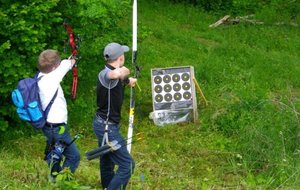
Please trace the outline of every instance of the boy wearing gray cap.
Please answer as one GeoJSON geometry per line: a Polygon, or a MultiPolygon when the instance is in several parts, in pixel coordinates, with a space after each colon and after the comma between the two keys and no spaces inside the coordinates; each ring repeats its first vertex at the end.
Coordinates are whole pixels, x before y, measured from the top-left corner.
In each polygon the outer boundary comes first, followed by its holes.
{"type": "Polygon", "coordinates": [[[124,94],[124,86],[127,85],[134,88],[137,78],[128,77],[130,73],[130,70],[124,66],[125,58],[124,53],[129,51],[129,47],[113,42],[106,46],[103,52],[106,63],[105,68],[98,73],[97,87],[96,91],[97,95],[97,110],[93,122],[93,128],[98,140],[99,147],[116,140],[122,146],[115,151],[105,154],[100,157],[100,165],[101,183],[103,188],[107,188],[109,190],[114,190],[125,189],[128,182],[134,169],[135,165],[134,161],[126,148],[126,142],[121,135],[119,131],[119,125],[121,117],[121,110],[124,94]],[[118,170],[114,173],[114,169],[117,164],[118,170]]]}

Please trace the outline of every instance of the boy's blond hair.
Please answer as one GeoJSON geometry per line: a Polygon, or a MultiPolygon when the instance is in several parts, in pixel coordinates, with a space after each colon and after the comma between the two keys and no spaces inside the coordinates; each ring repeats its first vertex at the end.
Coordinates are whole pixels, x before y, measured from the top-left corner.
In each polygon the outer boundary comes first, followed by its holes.
{"type": "Polygon", "coordinates": [[[46,50],[44,50],[39,56],[38,60],[38,64],[37,66],[40,72],[44,73],[48,73],[52,71],[54,67],[56,67],[60,64],[61,60],[61,58],[59,54],[56,50],[48,49],[46,50]]]}

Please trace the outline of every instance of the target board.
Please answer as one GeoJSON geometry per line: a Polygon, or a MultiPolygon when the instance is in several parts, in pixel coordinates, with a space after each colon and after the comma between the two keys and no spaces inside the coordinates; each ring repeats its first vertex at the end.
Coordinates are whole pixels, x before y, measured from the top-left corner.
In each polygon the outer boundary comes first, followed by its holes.
{"type": "Polygon", "coordinates": [[[196,108],[195,86],[193,82],[194,74],[194,70],[192,66],[186,66],[188,67],[159,68],[151,70],[152,95],[153,103],[153,110],[174,110],[187,109],[191,109],[195,110],[196,108]]]}

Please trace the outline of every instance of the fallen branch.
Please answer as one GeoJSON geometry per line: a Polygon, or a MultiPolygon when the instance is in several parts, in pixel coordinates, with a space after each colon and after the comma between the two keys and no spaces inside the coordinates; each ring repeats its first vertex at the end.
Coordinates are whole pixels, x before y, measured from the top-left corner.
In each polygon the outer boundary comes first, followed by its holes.
{"type": "Polygon", "coordinates": [[[247,22],[253,24],[260,24],[258,25],[263,24],[265,23],[263,22],[252,19],[249,19],[254,17],[253,13],[252,15],[248,15],[243,17],[237,17],[230,22],[236,23],[245,22],[247,22]]]}
{"type": "Polygon", "coordinates": [[[228,15],[225,16],[221,19],[216,22],[216,23],[209,25],[209,27],[216,27],[222,24],[223,24],[228,21],[228,20],[230,16],[228,15]]]}
{"type": "Polygon", "coordinates": [[[288,23],[282,22],[278,22],[274,24],[279,26],[282,25],[287,25],[296,27],[299,25],[293,22],[288,23]]]}
{"type": "MultiPolygon", "coordinates": [[[[254,15],[255,14],[250,14],[252,15],[247,15],[242,17],[230,18],[230,15],[227,15],[222,18],[213,24],[209,25],[210,28],[214,28],[224,24],[238,24],[243,22],[244,23],[249,23],[255,25],[260,25],[265,24],[264,22],[253,19],[254,15]]],[[[289,23],[282,22],[278,22],[274,24],[277,25],[288,25],[296,27],[299,25],[293,22],[289,23]]]]}
{"type": "Polygon", "coordinates": [[[212,28],[217,27],[223,24],[238,24],[242,22],[247,22],[253,24],[264,24],[264,22],[257,21],[253,19],[250,19],[255,16],[253,15],[249,15],[241,17],[237,17],[232,19],[231,20],[229,15],[226,15],[215,23],[208,26],[212,28]]]}

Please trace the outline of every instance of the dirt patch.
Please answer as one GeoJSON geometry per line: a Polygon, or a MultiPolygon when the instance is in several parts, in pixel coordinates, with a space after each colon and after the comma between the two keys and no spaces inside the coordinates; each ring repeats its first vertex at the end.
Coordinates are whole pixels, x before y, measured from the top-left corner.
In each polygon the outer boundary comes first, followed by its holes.
{"type": "Polygon", "coordinates": [[[201,43],[201,44],[206,46],[209,47],[218,47],[220,44],[218,42],[211,40],[200,37],[197,37],[196,40],[197,42],[201,43]]]}

